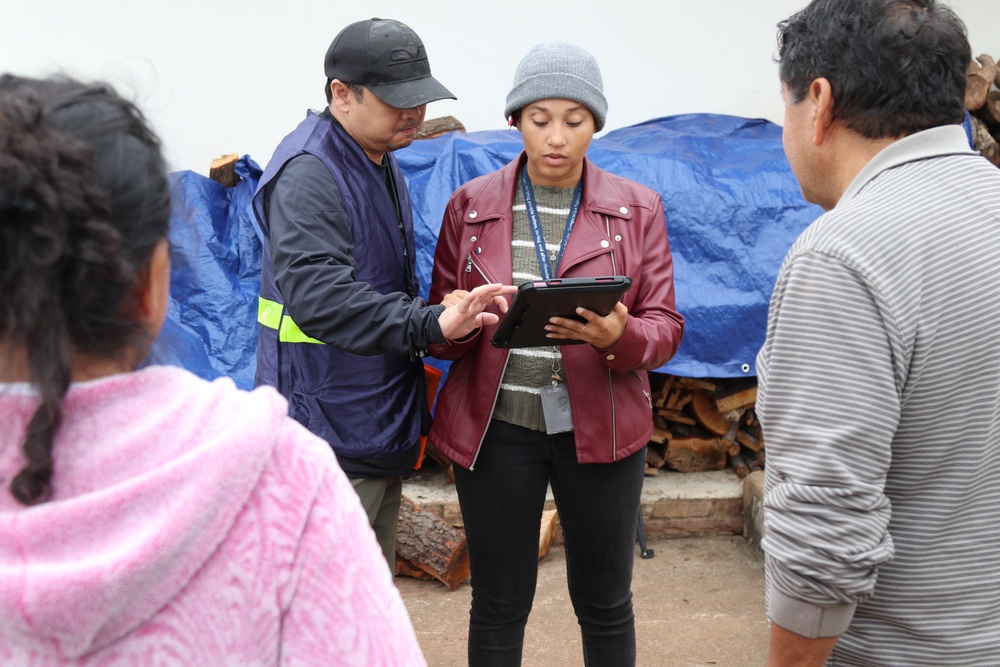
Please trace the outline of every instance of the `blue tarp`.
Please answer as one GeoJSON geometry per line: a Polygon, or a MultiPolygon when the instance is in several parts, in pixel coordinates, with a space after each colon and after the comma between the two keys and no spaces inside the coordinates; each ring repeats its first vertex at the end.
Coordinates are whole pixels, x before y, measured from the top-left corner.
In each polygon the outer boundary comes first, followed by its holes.
{"type": "MultiPolygon", "coordinates": [[[[755,374],[755,357],[764,340],[768,302],[782,259],[797,235],[823,211],[804,201],[783,152],[780,127],[767,121],[720,115],[692,114],[657,119],[608,133],[593,141],[588,157],[601,168],[647,185],[661,193],[674,262],[677,309],[687,318],[684,337],[677,354],[661,371],[689,377],[737,377],[755,374]]],[[[418,249],[418,271],[425,297],[430,282],[434,246],[448,197],[458,186],[476,176],[493,171],[516,157],[523,147],[518,131],[459,133],[417,143],[397,153],[408,179],[414,210],[418,249]]]]}
{"type": "Polygon", "coordinates": [[[150,362],[181,366],[208,380],[230,375],[240,388],[251,389],[256,368],[257,316],[261,260],[261,246],[250,204],[262,171],[247,155],[236,163],[236,173],[242,178],[236,186],[225,188],[215,181],[191,171],[171,173],[173,213],[170,225],[172,271],[170,300],[166,322],[150,356],[150,362]]]}
{"type": "MultiPolygon", "coordinates": [[[[781,148],[781,128],[767,121],[709,114],[693,114],[656,119],[609,133],[593,141],[588,157],[598,166],[655,188],[663,198],[674,263],[677,308],[688,320],[680,351],[661,371],[692,377],[736,377],[755,374],[754,359],[764,340],[768,302],[780,263],[794,239],[822,210],[804,201],[781,148]]],[[[194,172],[174,173],[175,211],[171,234],[173,253],[172,299],[167,324],[156,351],[158,361],[180,364],[205,377],[232,376],[242,388],[252,386],[256,340],[256,299],[259,286],[260,244],[249,203],[261,169],[246,155],[237,164],[243,181],[229,190],[194,172]]],[[[450,194],[463,182],[496,169],[515,158],[523,146],[517,131],[454,133],[439,138],[420,141],[396,153],[408,181],[415,217],[418,271],[424,297],[429,289],[434,249],[443,212],[450,194]]]]}

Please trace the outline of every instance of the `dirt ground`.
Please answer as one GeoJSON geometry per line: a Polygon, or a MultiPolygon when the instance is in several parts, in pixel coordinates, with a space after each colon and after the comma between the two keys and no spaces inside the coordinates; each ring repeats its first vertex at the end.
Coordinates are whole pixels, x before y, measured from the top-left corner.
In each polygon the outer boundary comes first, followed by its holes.
{"type": "MultiPolygon", "coordinates": [[[[690,667],[708,665],[723,667],[753,667],[766,664],[767,630],[764,609],[763,559],[741,536],[693,538],[653,538],[647,544],[656,553],[652,559],[636,558],[633,586],[637,639],[637,664],[641,667],[690,667]]],[[[566,590],[564,550],[556,545],[540,563],[538,585],[533,609],[526,631],[523,667],[570,667],[583,664],[579,631],[566,590]]],[[[410,614],[429,667],[459,667],[466,664],[466,645],[470,588],[467,582],[452,593],[438,581],[424,581],[400,577],[396,581],[410,614]]]]}

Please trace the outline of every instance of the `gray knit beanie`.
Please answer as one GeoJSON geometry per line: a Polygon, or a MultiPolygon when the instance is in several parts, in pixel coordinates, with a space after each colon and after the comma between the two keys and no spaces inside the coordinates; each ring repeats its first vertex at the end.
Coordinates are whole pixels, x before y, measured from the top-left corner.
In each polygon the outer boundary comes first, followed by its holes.
{"type": "Polygon", "coordinates": [[[579,46],[563,42],[548,42],[536,45],[520,62],[514,75],[513,86],[506,98],[505,118],[510,118],[513,113],[533,102],[544,99],[569,99],[585,105],[593,114],[598,132],[605,124],[607,112],[607,102],[603,92],[603,82],[599,67],[593,55],[579,46]]]}

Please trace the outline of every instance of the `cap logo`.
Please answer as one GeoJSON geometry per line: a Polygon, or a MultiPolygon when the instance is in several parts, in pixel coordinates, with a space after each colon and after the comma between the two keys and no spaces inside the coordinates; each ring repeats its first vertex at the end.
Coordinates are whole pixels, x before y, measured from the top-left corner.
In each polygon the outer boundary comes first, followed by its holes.
{"type": "Polygon", "coordinates": [[[403,47],[395,48],[390,51],[389,58],[390,63],[397,64],[419,61],[426,61],[427,59],[423,46],[419,44],[414,46],[403,47]]]}

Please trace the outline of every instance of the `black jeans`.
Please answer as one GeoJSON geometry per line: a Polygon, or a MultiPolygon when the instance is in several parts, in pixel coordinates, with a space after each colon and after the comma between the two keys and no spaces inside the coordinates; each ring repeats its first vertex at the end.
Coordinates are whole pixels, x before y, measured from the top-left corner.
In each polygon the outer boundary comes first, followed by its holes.
{"type": "Polygon", "coordinates": [[[570,596],[582,633],[585,666],[591,667],[635,665],[635,632],[631,589],[638,510],[644,473],[645,449],[613,464],[578,464],[572,433],[551,435],[494,420],[491,424],[472,472],[455,465],[455,478],[470,555],[472,595],[468,653],[470,667],[504,667],[521,665],[524,631],[536,588],[540,523],[547,487],[551,484],[564,538],[570,596]]]}

